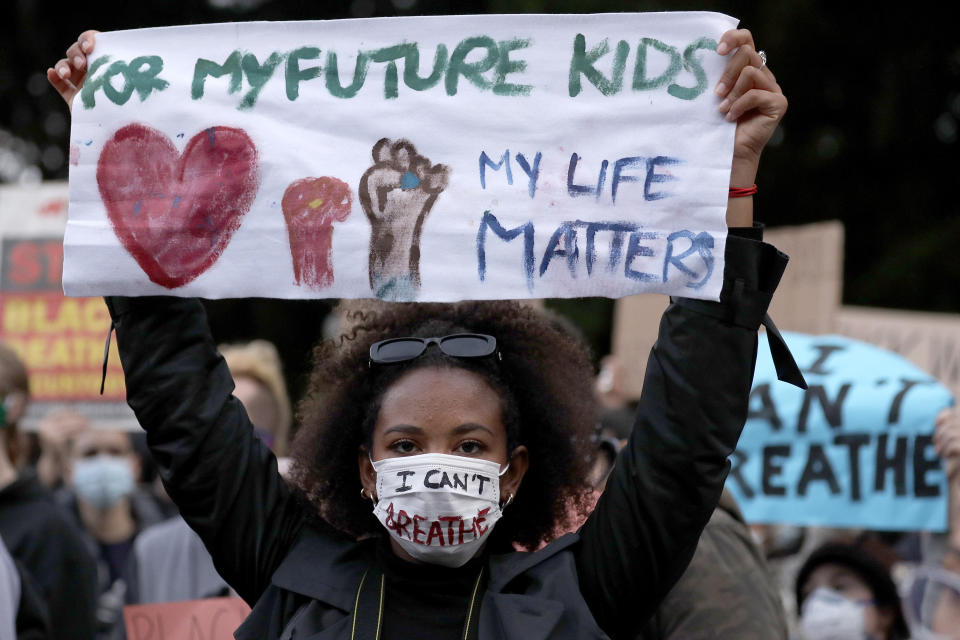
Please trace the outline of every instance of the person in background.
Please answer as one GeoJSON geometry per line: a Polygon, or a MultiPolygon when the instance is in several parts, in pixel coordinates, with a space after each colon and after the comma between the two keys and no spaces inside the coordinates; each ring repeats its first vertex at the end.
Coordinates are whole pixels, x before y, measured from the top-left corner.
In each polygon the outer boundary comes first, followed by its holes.
{"type": "Polygon", "coordinates": [[[39,480],[51,490],[60,488],[65,484],[68,472],[68,443],[73,436],[90,428],[89,420],[79,412],[66,409],[56,409],[47,413],[37,424],[37,432],[40,448],[40,454],[36,463],[36,472],[39,480]]]}
{"type": "MultiPolygon", "coordinates": [[[[757,545],[732,494],[724,488],[719,501],[698,542],[693,558],[685,571],[637,636],[635,640],[704,640],[716,638],[736,638],[740,640],[786,640],[788,636],[787,620],[776,583],[765,562],[763,553],[757,545]]],[[[607,478],[614,467],[619,447],[617,439],[601,437],[599,430],[595,436],[596,452],[587,480],[595,492],[591,499],[594,504],[605,487],[607,478]]],[[[577,529],[581,523],[571,529],[557,531],[556,537],[577,529]]]]}
{"type": "Polygon", "coordinates": [[[735,638],[739,640],[786,640],[788,636],[787,620],[776,583],[766,564],[762,553],[755,543],[738,505],[730,492],[725,489],[699,540],[692,561],[677,583],[669,593],[639,636],[637,640],[693,640],[719,638],[735,638]]]}
{"type": "Polygon", "coordinates": [[[0,538],[0,640],[17,640],[17,631],[15,624],[20,603],[20,578],[16,567],[0,538]]]}
{"type": "Polygon", "coordinates": [[[948,480],[949,524],[942,556],[938,561],[928,562],[917,568],[904,588],[904,604],[913,637],[917,640],[960,640],[960,416],[956,408],[948,408],[939,414],[936,421],[934,436],[935,449],[944,462],[948,480]]]}
{"type": "Polygon", "coordinates": [[[48,609],[35,582],[27,570],[10,556],[1,536],[0,538],[0,640],[47,640],[51,637],[51,625],[48,609]]]}
{"type": "Polygon", "coordinates": [[[633,425],[633,417],[638,403],[628,397],[624,388],[625,384],[624,380],[626,375],[623,365],[617,355],[609,354],[601,359],[599,370],[594,383],[594,391],[601,407],[600,422],[601,435],[623,441],[628,437],[633,425]]]}
{"type": "Polygon", "coordinates": [[[943,566],[927,565],[917,568],[904,588],[903,603],[913,640],[960,640],[960,573],[946,568],[947,560],[943,566]]]}
{"type": "Polygon", "coordinates": [[[255,428],[256,433],[279,459],[287,456],[292,417],[292,410],[283,375],[282,363],[274,344],[264,340],[254,340],[244,344],[221,345],[219,349],[227,364],[235,385],[234,395],[240,398],[255,428]]]}
{"type": "Polygon", "coordinates": [[[944,568],[960,576],[960,414],[956,408],[944,409],[938,416],[935,424],[934,442],[935,450],[945,463],[948,478],[949,512],[949,533],[943,561],[944,568]]]}
{"type": "MultiPolygon", "coordinates": [[[[199,536],[178,516],[144,530],[134,545],[135,562],[130,563],[130,569],[137,584],[136,603],[150,603],[186,600],[227,595],[230,589],[214,567],[212,559],[199,536]]],[[[234,394],[244,406],[261,440],[271,448],[278,457],[287,453],[292,411],[283,376],[280,358],[274,345],[264,340],[255,340],[245,344],[221,345],[219,349],[227,363],[235,384],[234,394]]]]}
{"type": "Polygon", "coordinates": [[[825,640],[853,638],[864,638],[874,640],[902,640],[910,637],[896,585],[884,566],[859,546],[843,542],[829,542],[814,551],[806,560],[798,573],[795,584],[795,595],[800,617],[801,637],[805,640],[825,640]]]}
{"type": "Polygon", "coordinates": [[[25,413],[29,402],[29,384],[25,365],[10,348],[0,343],[0,534],[13,558],[20,563],[36,585],[55,625],[51,638],[86,640],[94,638],[96,590],[96,567],[94,559],[84,544],[81,533],[66,513],[59,509],[50,493],[29,469],[18,471],[14,463],[17,458],[18,423],[25,413]]]}
{"type": "Polygon", "coordinates": [[[135,598],[129,591],[136,587],[126,579],[128,570],[127,565],[136,536],[145,528],[160,521],[162,516],[152,497],[137,487],[135,479],[139,476],[139,461],[133,450],[130,434],[124,431],[101,429],[91,426],[73,436],[67,444],[69,483],[55,494],[59,502],[73,515],[85,534],[85,541],[90,552],[98,561],[98,597],[96,609],[98,640],[118,637],[122,630],[122,608],[126,601],[135,598]]]}

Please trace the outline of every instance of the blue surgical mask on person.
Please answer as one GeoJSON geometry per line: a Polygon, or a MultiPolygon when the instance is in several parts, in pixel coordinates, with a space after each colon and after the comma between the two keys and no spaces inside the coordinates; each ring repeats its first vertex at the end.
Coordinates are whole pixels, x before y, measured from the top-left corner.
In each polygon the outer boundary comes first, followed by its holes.
{"type": "Polygon", "coordinates": [[[104,509],[114,506],[122,499],[130,495],[135,487],[132,469],[128,460],[122,457],[98,455],[93,457],[80,459],[74,463],[73,478],[73,486],[79,497],[97,508],[104,509]]]}

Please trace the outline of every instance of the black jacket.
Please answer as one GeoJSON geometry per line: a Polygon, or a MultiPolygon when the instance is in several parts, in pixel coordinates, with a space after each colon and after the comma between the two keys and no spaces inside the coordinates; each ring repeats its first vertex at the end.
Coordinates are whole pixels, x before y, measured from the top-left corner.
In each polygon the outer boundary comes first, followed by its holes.
{"type": "MultiPolygon", "coordinates": [[[[727,245],[727,263],[721,303],[677,299],[664,314],[659,339],[651,354],[633,435],[621,454],[596,509],[578,534],[566,536],[535,553],[492,554],[489,559],[490,578],[480,610],[480,638],[632,638],[688,564],[701,532],[717,503],[746,414],[756,352],[756,333],[787,260],[770,245],[730,236],[727,245]]],[[[115,325],[130,405],[147,433],[147,440],[169,494],[206,543],[222,576],[254,609],[235,637],[261,640],[277,637],[318,640],[349,637],[358,583],[374,557],[373,544],[355,542],[308,524],[304,508],[280,478],[273,455],[255,436],[241,404],[231,396],[233,384],[224,361],[217,353],[198,302],[174,298],[107,298],[115,325]]]]}
{"type": "Polygon", "coordinates": [[[94,638],[96,599],[96,567],[94,558],[89,554],[79,531],[55,503],[49,491],[30,473],[23,473],[14,483],[0,490],[0,533],[11,554],[31,575],[47,605],[53,625],[51,637],[75,640],[88,640],[94,638]]]}
{"type": "Polygon", "coordinates": [[[30,572],[19,562],[14,560],[15,566],[19,575],[20,585],[20,600],[16,615],[15,626],[17,640],[49,640],[53,639],[51,622],[48,608],[40,589],[30,572]]]}

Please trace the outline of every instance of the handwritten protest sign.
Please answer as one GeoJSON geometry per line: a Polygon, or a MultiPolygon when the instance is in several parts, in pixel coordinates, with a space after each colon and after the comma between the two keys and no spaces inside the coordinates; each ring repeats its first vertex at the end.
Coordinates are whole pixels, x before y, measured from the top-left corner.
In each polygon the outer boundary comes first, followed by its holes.
{"type": "Polygon", "coordinates": [[[732,468],[726,484],[738,500],[748,521],[898,530],[945,530],[947,501],[944,471],[931,443],[936,413],[953,402],[948,390],[924,372],[896,354],[844,337],[783,333],[810,386],[805,391],[777,381],[769,350],[761,340],[747,423],[736,452],[731,457],[732,468]]]}
{"type": "Polygon", "coordinates": [[[727,192],[735,126],[721,118],[713,90],[726,61],[715,52],[716,40],[737,21],[714,13],[461,16],[307,22],[198,25],[99,34],[85,85],[73,105],[70,219],[66,234],[64,290],[70,295],[95,294],[369,298],[434,300],[627,295],[648,290],[716,300],[722,280],[727,192]]]}
{"type": "Polygon", "coordinates": [[[871,343],[899,354],[924,370],[928,371],[950,390],[954,397],[960,397],[960,314],[932,313],[898,310],[845,306],[840,309],[837,315],[837,333],[871,343]]]}
{"type": "Polygon", "coordinates": [[[127,635],[130,640],[233,640],[234,632],[250,612],[250,607],[240,598],[212,598],[178,602],[125,606],[123,612],[127,635]]]}
{"type": "Polygon", "coordinates": [[[834,220],[796,226],[769,228],[765,231],[764,240],[790,256],[790,263],[777,287],[777,291],[769,307],[770,316],[775,319],[781,329],[810,334],[826,334],[834,331],[836,318],[842,301],[845,228],[842,222],[834,220]]]}
{"type": "Polygon", "coordinates": [[[62,240],[67,214],[68,190],[65,182],[40,185],[0,187],[0,340],[14,351],[27,367],[30,381],[31,402],[22,425],[29,430],[51,409],[66,408],[80,411],[101,426],[136,427],[136,420],[126,403],[123,375],[114,344],[104,381],[104,394],[99,394],[104,354],[104,345],[110,323],[108,311],[101,298],[65,298],[61,290],[62,240]]]}

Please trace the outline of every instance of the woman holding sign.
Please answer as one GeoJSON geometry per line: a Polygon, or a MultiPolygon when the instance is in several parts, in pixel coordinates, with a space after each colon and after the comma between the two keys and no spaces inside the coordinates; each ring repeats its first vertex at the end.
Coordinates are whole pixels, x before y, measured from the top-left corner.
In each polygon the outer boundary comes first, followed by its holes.
{"type": "MultiPolygon", "coordinates": [[[[751,190],[761,151],[786,109],[786,100],[747,30],[726,32],[716,52],[730,58],[716,91],[720,110],[737,125],[728,222],[725,278],[720,303],[676,299],[664,315],[659,340],[651,355],[634,431],[595,509],[581,530],[532,553],[514,551],[548,541],[582,494],[586,438],[595,424],[588,355],[582,346],[533,311],[505,301],[447,305],[395,305],[359,318],[341,344],[319,346],[309,395],[301,407],[292,487],[281,480],[272,453],[256,438],[196,301],[174,298],[108,298],[127,382],[128,399],[144,429],[168,492],[209,547],[220,573],[253,608],[237,638],[632,638],[686,566],[719,496],[746,413],[759,327],[787,258],[761,241],[751,222],[751,190]]],[[[95,32],[85,32],[47,76],[69,103],[82,83],[95,32]]]]}

